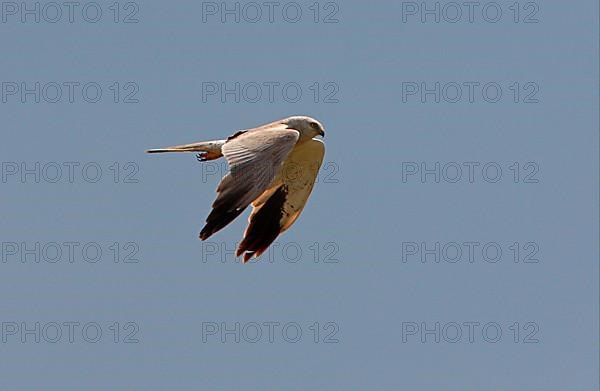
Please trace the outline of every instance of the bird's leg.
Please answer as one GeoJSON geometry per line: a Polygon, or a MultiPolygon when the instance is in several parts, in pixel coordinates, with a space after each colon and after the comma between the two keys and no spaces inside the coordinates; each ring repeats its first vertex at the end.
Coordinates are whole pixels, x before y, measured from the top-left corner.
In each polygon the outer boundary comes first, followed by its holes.
{"type": "Polygon", "coordinates": [[[196,157],[199,162],[205,162],[210,160],[214,160],[220,158],[222,155],[220,151],[220,150],[217,152],[209,150],[208,151],[204,151],[197,154],[196,157]]]}
{"type": "Polygon", "coordinates": [[[195,149],[200,152],[195,156],[199,162],[204,162],[217,159],[223,156],[221,149],[225,142],[225,140],[218,140],[214,141],[211,141],[198,144],[198,149],[195,149]]]}

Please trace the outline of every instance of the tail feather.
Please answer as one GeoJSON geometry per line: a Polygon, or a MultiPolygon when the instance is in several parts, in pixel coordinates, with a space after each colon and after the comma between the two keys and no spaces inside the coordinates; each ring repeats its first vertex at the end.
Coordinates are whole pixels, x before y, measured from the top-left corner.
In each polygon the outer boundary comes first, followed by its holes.
{"type": "Polygon", "coordinates": [[[226,140],[215,140],[213,141],[206,141],[189,144],[177,145],[163,148],[153,149],[146,150],[146,153],[157,153],[180,152],[200,152],[205,160],[211,160],[219,158],[223,156],[221,150],[222,146],[225,144],[226,140]]]}

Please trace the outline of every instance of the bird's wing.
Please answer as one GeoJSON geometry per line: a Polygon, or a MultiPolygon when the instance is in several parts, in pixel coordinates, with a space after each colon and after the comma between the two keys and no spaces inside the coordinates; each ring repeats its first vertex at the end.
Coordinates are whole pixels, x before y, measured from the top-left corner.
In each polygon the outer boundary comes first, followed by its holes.
{"type": "Polygon", "coordinates": [[[304,207],[313,188],[318,172],[323,160],[325,148],[323,142],[317,139],[312,139],[307,142],[297,145],[288,156],[278,176],[270,187],[253,202],[253,210],[249,218],[249,224],[244,233],[244,237],[237,250],[237,257],[244,253],[244,262],[247,262],[252,256],[259,257],[279,235],[286,230],[296,221],[304,207]]]}
{"type": "Polygon", "coordinates": [[[200,239],[204,240],[227,225],[240,214],[253,201],[267,189],[281,168],[283,162],[295,145],[299,137],[299,132],[282,126],[265,129],[259,128],[237,134],[226,142],[221,149],[230,167],[229,173],[223,177],[217,188],[218,195],[212,206],[212,210],[206,220],[206,224],[200,234],[200,239]]]}

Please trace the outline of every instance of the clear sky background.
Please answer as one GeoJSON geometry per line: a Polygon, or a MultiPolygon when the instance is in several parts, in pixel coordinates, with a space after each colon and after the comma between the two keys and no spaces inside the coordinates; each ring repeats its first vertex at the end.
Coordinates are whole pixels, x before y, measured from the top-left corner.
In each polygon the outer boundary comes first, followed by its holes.
{"type": "Polygon", "coordinates": [[[0,389],[176,389],[503,390],[598,389],[598,303],[598,2],[549,1],[530,3],[498,2],[502,14],[494,24],[496,9],[478,2],[469,21],[469,9],[440,3],[439,24],[428,14],[421,22],[421,3],[348,1],[318,4],[317,24],[313,2],[298,2],[303,14],[295,24],[295,8],[279,2],[270,24],[267,6],[256,23],[256,8],[241,7],[239,24],[229,15],[221,22],[221,3],[146,1],[132,4],[99,2],[102,14],[94,24],[95,6],[78,3],[70,23],[68,9],[40,5],[40,23],[22,12],[20,3],[3,2],[0,27],[2,88],[0,157],[2,162],[0,238],[3,246],[0,267],[0,389]],[[148,148],[226,137],[235,131],[295,114],[309,114],[326,125],[326,164],[302,217],[260,261],[241,266],[231,254],[245,227],[245,216],[203,244],[197,238],[214,196],[220,165],[200,165],[191,154],[152,156],[143,153],[148,148]],[[240,82],[240,97],[206,94],[215,86],[233,89],[240,82]],[[423,168],[435,171],[438,162],[440,178],[420,175],[423,168]],[[439,95],[414,93],[414,88],[435,90],[439,82],[439,95]],[[269,100],[267,82],[280,83],[269,100]],[[33,89],[38,81],[40,92],[21,95],[24,88],[33,89]],[[294,86],[303,91],[296,103],[294,86]],[[281,85],[293,83],[283,96],[281,85]],[[93,102],[98,85],[103,94],[93,102]],[[468,84],[475,89],[470,103],[468,84]],[[458,166],[463,176],[455,181],[458,166]]]}

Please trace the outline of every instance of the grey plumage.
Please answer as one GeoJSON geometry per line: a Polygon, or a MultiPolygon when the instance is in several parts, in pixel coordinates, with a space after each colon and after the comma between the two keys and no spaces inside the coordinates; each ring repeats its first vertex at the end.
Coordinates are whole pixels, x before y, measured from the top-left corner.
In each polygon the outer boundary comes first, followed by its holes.
{"type": "Polygon", "coordinates": [[[318,135],[324,136],[323,126],[317,121],[309,117],[297,116],[273,122],[259,127],[238,132],[227,139],[189,144],[146,151],[150,153],[173,152],[199,152],[199,160],[206,161],[224,156],[230,167],[230,171],[222,179],[217,188],[217,197],[212,206],[212,210],[206,220],[206,224],[200,233],[200,239],[205,240],[228,224],[238,216],[252,203],[253,211],[249,218],[249,224],[238,247],[237,256],[244,255],[244,263],[251,258],[260,256],[280,234],[290,227],[300,214],[310,194],[324,155],[324,143],[314,137],[318,135]],[[301,171],[288,176],[290,170],[301,171]]]}

